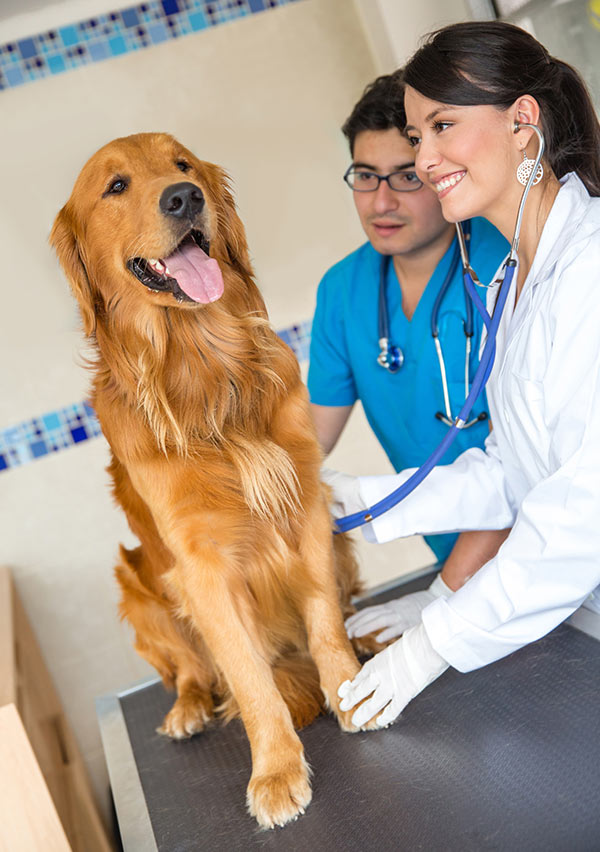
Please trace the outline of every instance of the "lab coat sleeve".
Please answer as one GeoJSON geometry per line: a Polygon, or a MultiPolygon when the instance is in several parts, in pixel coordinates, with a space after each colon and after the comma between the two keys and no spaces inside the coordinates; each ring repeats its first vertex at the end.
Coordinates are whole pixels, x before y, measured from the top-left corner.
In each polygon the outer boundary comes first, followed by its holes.
{"type": "Polygon", "coordinates": [[[599,265],[594,269],[578,269],[562,287],[562,297],[555,299],[551,352],[542,384],[544,388],[543,408],[548,437],[547,456],[550,473],[533,486],[522,501],[511,533],[495,558],[486,564],[458,591],[447,600],[436,601],[423,611],[424,626],[436,651],[458,670],[467,671],[493,662],[548,633],[577,609],[600,582],[600,343],[597,331],[597,286],[599,265]]]}
{"type": "MultiPolygon", "coordinates": [[[[435,467],[429,475],[412,493],[393,508],[362,528],[367,541],[380,543],[408,535],[445,533],[472,530],[506,529],[512,525],[516,515],[517,507],[506,482],[493,431],[486,440],[485,449],[472,448],[463,453],[450,465],[435,467]]],[[[403,484],[416,470],[408,469],[396,475],[360,477],[361,496],[366,506],[372,506],[403,484]]]]}

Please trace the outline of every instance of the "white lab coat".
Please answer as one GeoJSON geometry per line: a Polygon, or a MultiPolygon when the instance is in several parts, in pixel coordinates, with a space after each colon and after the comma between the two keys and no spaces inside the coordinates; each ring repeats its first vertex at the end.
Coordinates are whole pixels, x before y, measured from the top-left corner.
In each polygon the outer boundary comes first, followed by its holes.
{"type": "MultiPolygon", "coordinates": [[[[565,619],[600,585],[600,198],[590,198],[582,182],[572,173],[563,182],[544,228],[534,261],[515,308],[513,285],[498,332],[496,362],[486,390],[493,427],[484,451],[477,448],[466,451],[451,465],[437,467],[415,491],[393,509],[363,528],[367,539],[382,542],[410,534],[513,528],[498,554],[447,600],[438,599],[423,610],[423,622],[434,648],[457,670],[466,671],[488,664],[541,637],[565,619]]],[[[414,471],[404,471],[394,476],[360,478],[361,497],[369,507],[396,488],[414,471]]],[[[488,290],[488,308],[495,300],[497,289],[488,290]]]]}

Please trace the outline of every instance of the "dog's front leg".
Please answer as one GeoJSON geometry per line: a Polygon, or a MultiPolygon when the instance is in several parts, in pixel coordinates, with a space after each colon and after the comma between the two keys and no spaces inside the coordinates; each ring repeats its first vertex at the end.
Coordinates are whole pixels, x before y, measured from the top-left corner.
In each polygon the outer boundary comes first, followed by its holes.
{"type": "Polygon", "coordinates": [[[237,511],[208,510],[199,505],[198,496],[207,485],[185,461],[171,458],[168,467],[161,463],[136,466],[132,473],[135,488],[150,507],[161,537],[175,558],[175,566],[163,577],[184,616],[190,619],[196,632],[201,636],[217,668],[221,672],[238,704],[251,748],[253,767],[247,797],[249,810],[264,828],[284,824],[303,812],[311,798],[308,768],[304,758],[302,745],[294,729],[289,711],[275,684],[268,652],[261,644],[255,625],[239,554],[243,549],[243,529],[237,511]]]}
{"type": "Polygon", "coordinates": [[[196,544],[180,557],[179,562],[170,575],[170,585],[175,588],[183,610],[192,620],[202,637],[238,704],[251,747],[253,768],[247,794],[248,809],[263,827],[282,825],[303,813],[311,798],[308,768],[305,762],[301,743],[293,728],[289,711],[275,685],[270,663],[251,622],[245,600],[245,586],[238,573],[229,565],[214,537],[214,529],[210,538],[200,543],[195,531],[196,544]]]}
{"type": "Polygon", "coordinates": [[[351,722],[352,712],[339,710],[338,686],[345,680],[352,680],[360,668],[345,630],[334,569],[331,522],[327,505],[323,500],[315,503],[307,517],[307,521],[300,545],[303,561],[311,579],[310,593],[303,598],[302,606],[310,653],[318,668],[322,691],[329,706],[336,715],[343,730],[350,731],[358,730],[351,722]]]}

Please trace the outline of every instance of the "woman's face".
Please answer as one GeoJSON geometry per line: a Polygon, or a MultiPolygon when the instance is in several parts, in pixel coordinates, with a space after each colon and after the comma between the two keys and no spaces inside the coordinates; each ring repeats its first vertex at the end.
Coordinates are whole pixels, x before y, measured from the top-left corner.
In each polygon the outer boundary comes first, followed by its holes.
{"type": "Polygon", "coordinates": [[[422,181],[433,188],[440,202],[444,217],[450,222],[461,221],[474,216],[484,216],[503,230],[504,220],[514,219],[515,200],[520,194],[515,172],[522,158],[514,132],[514,118],[511,109],[502,111],[490,105],[464,106],[448,105],[428,99],[410,87],[406,87],[405,104],[407,116],[407,135],[415,150],[415,168],[422,181]]]}

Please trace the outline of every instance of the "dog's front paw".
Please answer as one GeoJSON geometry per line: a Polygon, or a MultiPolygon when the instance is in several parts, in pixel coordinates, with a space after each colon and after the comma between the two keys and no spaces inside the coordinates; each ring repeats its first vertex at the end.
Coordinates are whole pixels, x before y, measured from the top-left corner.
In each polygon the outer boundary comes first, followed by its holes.
{"type": "Polygon", "coordinates": [[[166,735],[175,739],[184,739],[202,731],[211,720],[214,714],[213,702],[210,693],[197,690],[192,690],[179,695],[172,708],[165,718],[162,726],[157,729],[158,733],[166,735]]]}
{"type": "Polygon", "coordinates": [[[354,733],[361,731],[377,730],[379,726],[377,725],[375,717],[362,726],[358,727],[352,722],[352,717],[360,704],[347,711],[341,711],[338,706],[335,712],[337,718],[341,729],[345,732],[354,733]]]}
{"type": "Polygon", "coordinates": [[[273,828],[277,825],[282,826],[303,814],[311,799],[312,795],[309,779],[309,770],[303,757],[298,764],[273,773],[258,776],[251,779],[247,792],[247,803],[249,812],[263,828],[273,828]]]}
{"type": "Polygon", "coordinates": [[[361,637],[355,637],[350,640],[356,655],[361,658],[368,656],[372,656],[381,651],[390,644],[397,641],[398,637],[395,637],[386,642],[380,643],[377,638],[376,631],[361,637]]]}

